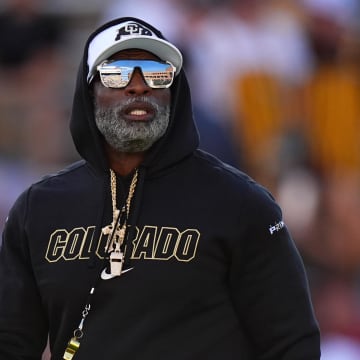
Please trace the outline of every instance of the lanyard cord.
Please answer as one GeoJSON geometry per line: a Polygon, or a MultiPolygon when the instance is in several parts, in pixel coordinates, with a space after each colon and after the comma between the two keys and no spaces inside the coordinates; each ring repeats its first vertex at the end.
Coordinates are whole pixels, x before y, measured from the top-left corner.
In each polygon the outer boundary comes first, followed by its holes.
{"type": "MultiPolygon", "coordinates": [[[[121,210],[117,210],[116,205],[116,176],[113,170],[110,169],[111,188],[113,215],[113,222],[109,225],[103,228],[102,233],[110,235],[105,248],[106,253],[111,252],[114,243],[120,240],[120,247],[124,239],[130,210],[131,201],[135,192],[138,176],[138,168],[135,172],[131,182],[128,195],[126,201],[121,210]],[[119,231],[121,231],[120,239],[116,239],[119,235],[119,231]],[[123,214],[125,215],[123,221],[122,218],[123,214]]],[[[94,285],[91,287],[86,301],[86,304],[82,312],[82,317],[78,327],[73,331],[73,336],[69,341],[65,350],[63,357],[64,360],[71,360],[80,346],[80,339],[84,336],[83,328],[85,320],[91,309],[92,298],[95,292],[95,290],[101,278],[97,273],[93,283],[94,285]]],[[[105,255],[101,263],[105,263],[108,258],[105,255]]]]}
{"type": "MultiPolygon", "coordinates": [[[[96,288],[101,278],[97,272],[97,274],[93,281],[93,285],[90,289],[89,293],[87,297],[86,304],[82,312],[82,317],[78,327],[73,331],[73,337],[69,341],[66,348],[63,356],[63,360],[71,360],[80,346],[80,339],[84,336],[83,328],[85,320],[89,313],[91,309],[91,305],[93,296],[96,288]]],[[[120,221],[121,216],[121,212],[119,212],[114,225],[117,225],[120,221]]],[[[116,226],[114,226],[110,238],[111,242],[116,232],[116,226]]],[[[101,262],[102,265],[107,259],[107,258],[105,255],[101,262]]]]}

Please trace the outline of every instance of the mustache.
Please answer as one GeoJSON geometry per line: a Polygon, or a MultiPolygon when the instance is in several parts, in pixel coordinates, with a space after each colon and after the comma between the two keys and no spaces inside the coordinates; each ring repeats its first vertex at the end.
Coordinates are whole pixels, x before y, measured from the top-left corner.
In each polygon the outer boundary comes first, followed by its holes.
{"type": "MultiPolygon", "coordinates": [[[[137,96],[139,97],[130,98],[125,101],[122,101],[118,103],[115,103],[112,107],[112,111],[117,114],[118,114],[122,113],[125,109],[132,105],[142,103],[153,108],[158,113],[162,111],[166,108],[168,107],[164,106],[160,106],[156,101],[156,100],[150,97],[144,96],[137,96]]],[[[101,106],[95,102],[95,107],[99,109],[101,106]]]]}

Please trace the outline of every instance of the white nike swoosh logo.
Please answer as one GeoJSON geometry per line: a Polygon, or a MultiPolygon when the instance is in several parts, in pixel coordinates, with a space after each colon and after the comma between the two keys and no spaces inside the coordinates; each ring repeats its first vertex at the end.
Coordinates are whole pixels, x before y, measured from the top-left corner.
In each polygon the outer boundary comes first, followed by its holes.
{"type": "MultiPolygon", "coordinates": [[[[101,274],[101,279],[104,280],[108,280],[118,276],[119,275],[113,275],[106,272],[106,268],[104,269],[103,270],[101,274]]],[[[125,273],[133,269],[133,267],[130,267],[132,268],[125,269],[121,272],[120,276],[125,273]]]]}

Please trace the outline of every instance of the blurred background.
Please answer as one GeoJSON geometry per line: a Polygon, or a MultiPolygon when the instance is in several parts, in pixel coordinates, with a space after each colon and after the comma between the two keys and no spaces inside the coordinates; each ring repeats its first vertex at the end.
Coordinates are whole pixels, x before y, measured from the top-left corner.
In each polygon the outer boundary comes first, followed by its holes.
{"type": "Polygon", "coordinates": [[[322,331],[322,360],[360,360],[360,293],[359,280],[360,258],[360,100],[360,2],[355,0],[94,0],[90,2],[83,0],[2,0],[0,4],[0,232],[3,227],[8,211],[19,194],[35,180],[78,159],[68,128],[75,78],[86,38],[101,22],[122,16],[137,16],[152,23],[183,51],[185,59],[185,68],[191,85],[196,119],[201,137],[201,147],[213,153],[223,160],[245,171],[269,189],[283,208],[284,218],[303,258],[308,274],[315,311],[322,331]]]}

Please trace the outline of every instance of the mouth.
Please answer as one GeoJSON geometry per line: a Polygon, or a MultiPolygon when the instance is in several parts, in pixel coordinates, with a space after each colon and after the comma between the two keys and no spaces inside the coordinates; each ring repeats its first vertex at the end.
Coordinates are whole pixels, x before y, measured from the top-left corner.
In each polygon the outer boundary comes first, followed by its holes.
{"type": "Polygon", "coordinates": [[[137,121],[148,122],[152,120],[155,116],[156,112],[156,110],[151,104],[147,103],[136,102],[129,105],[124,108],[122,112],[123,117],[128,121],[137,121]]]}

